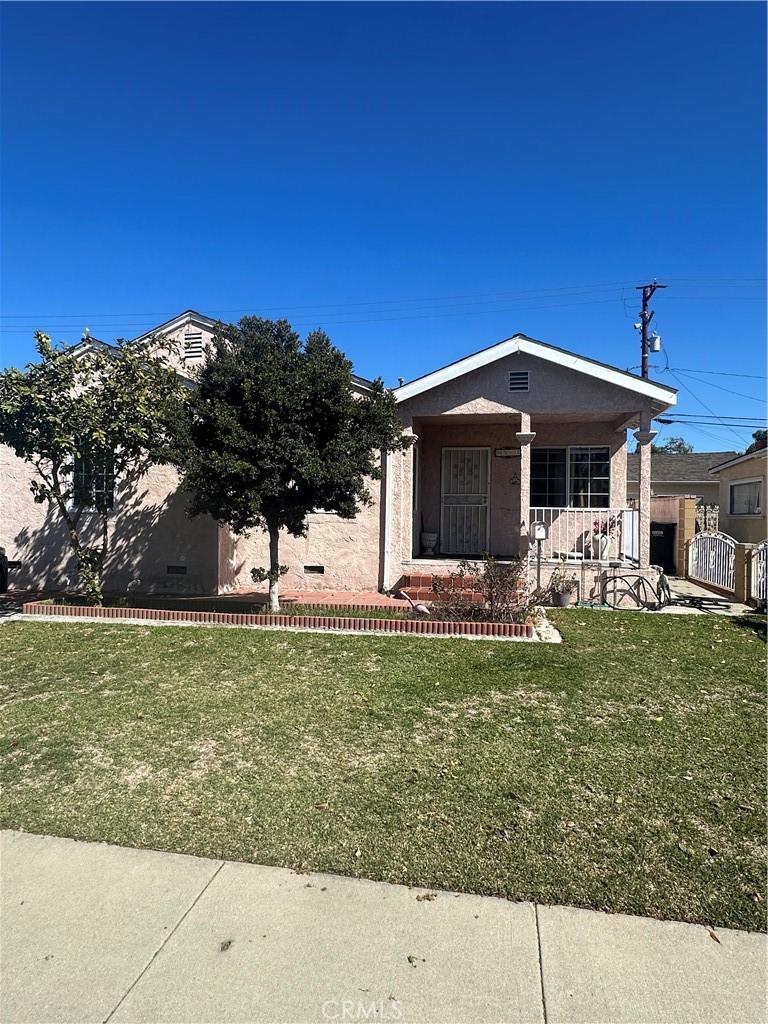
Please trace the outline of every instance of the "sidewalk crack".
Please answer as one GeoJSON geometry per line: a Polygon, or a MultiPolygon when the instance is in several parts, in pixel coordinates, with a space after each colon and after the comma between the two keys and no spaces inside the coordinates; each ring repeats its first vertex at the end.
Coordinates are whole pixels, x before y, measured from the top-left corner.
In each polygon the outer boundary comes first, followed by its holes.
{"type": "Polygon", "coordinates": [[[105,1018],[102,1024],[107,1024],[147,972],[177,930],[202,897],[226,863],[222,861],[182,915],[164,939],[141,971],[105,1018]]]}
{"type": "Polygon", "coordinates": [[[539,909],[538,904],[534,903],[534,907],[538,952],[539,977],[543,1016],[544,1024],[548,1024],[548,1016],[544,982],[542,948],[539,916],[539,909]]]}

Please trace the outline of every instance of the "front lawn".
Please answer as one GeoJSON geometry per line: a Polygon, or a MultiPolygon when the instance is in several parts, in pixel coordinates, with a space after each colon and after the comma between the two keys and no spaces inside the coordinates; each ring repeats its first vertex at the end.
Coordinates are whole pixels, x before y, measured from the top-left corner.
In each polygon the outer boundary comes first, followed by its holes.
{"type": "Polygon", "coordinates": [[[765,646],[753,626],[722,619],[572,610],[551,615],[565,636],[563,646],[480,641],[283,633],[228,629],[18,622],[0,626],[0,676],[4,706],[2,823],[3,827],[211,856],[338,872],[413,884],[758,929],[765,923],[765,646]]]}

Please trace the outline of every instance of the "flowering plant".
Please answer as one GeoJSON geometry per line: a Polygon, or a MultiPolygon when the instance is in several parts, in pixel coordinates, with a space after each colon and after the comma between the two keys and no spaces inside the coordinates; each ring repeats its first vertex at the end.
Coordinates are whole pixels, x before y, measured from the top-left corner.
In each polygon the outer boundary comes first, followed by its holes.
{"type": "Polygon", "coordinates": [[[611,537],[615,536],[616,531],[618,527],[618,521],[615,515],[604,518],[598,518],[593,521],[592,532],[594,536],[606,536],[611,537]]]}

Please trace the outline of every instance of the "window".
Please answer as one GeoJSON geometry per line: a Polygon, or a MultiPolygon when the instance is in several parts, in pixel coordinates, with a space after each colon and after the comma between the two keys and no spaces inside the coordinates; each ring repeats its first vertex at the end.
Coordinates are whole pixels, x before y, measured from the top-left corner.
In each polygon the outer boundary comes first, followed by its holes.
{"type": "Polygon", "coordinates": [[[114,503],[114,472],[113,459],[105,454],[93,455],[83,454],[75,456],[74,465],[73,494],[75,506],[81,508],[94,508],[100,511],[112,510],[114,503]]]}
{"type": "Polygon", "coordinates": [[[203,337],[202,332],[187,332],[184,336],[184,359],[189,360],[200,359],[203,355],[203,337]]]}
{"type": "Polygon", "coordinates": [[[610,450],[606,445],[556,448],[533,448],[531,452],[531,506],[538,507],[604,508],[610,505],[610,450]]]}
{"type": "Polygon", "coordinates": [[[527,392],[529,389],[529,375],[528,371],[510,371],[508,375],[508,387],[510,392],[527,392]]]}
{"type": "Polygon", "coordinates": [[[730,484],[730,514],[735,516],[740,515],[760,515],[762,510],[761,480],[751,480],[730,484]]]}

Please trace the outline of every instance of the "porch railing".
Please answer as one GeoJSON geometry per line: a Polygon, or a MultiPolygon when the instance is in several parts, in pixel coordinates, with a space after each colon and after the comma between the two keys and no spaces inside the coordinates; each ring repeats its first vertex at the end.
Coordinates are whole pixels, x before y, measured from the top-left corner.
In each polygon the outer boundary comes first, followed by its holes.
{"type": "Polygon", "coordinates": [[[575,561],[587,560],[604,562],[617,560],[633,562],[639,561],[639,511],[628,508],[585,508],[531,507],[529,511],[529,535],[532,523],[541,522],[546,523],[548,536],[542,545],[542,557],[552,559],[565,558],[575,561]]]}

